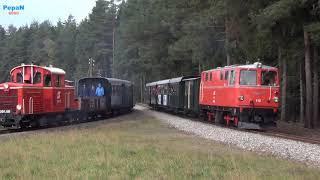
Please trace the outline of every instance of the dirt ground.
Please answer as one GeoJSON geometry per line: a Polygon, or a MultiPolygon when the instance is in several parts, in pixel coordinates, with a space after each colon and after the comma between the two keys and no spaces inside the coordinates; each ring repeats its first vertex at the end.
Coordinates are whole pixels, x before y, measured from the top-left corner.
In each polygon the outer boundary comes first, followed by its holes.
{"type": "Polygon", "coordinates": [[[279,121],[277,123],[277,128],[273,128],[271,129],[276,130],[282,133],[290,134],[298,136],[300,136],[308,138],[316,139],[320,139],[320,129],[310,129],[304,128],[302,123],[296,123],[290,122],[290,123],[279,121]]]}

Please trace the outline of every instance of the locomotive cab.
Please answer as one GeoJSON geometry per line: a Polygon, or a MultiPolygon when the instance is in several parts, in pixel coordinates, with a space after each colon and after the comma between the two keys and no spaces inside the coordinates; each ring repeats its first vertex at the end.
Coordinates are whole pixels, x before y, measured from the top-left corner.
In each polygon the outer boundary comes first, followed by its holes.
{"type": "Polygon", "coordinates": [[[74,88],[65,84],[65,71],[61,69],[50,66],[49,67],[37,66],[32,64],[28,65],[23,64],[12,69],[10,73],[11,77],[11,81],[0,84],[0,122],[2,126],[9,128],[14,128],[44,125],[48,124],[52,121],[57,120],[56,116],[62,116],[65,112],[70,111],[77,110],[77,103],[74,98],[74,88]],[[48,114],[52,115],[52,119],[44,116],[48,114]],[[42,122],[38,122],[40,118],[42,122]]]}
{"type": "Polygon", "coordinates": [[[279,105],[279,82],[278,73],[277,69],[267,66],[261,66],[260,67],[258,63],[256,68],[239,67],[239,88],[238,92],[239,98],[239,113],[241,121],[240,121],[244,126],[244,122],[252,122],[257,123],[261,125],[270,125],[275,124],[275,120],[279,105]]]}

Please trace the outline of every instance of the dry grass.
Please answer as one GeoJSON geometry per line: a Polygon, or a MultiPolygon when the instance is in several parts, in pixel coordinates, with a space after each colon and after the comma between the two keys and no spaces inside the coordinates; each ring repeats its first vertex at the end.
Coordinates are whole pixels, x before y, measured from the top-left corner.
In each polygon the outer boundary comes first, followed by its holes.
{"type": "Polygon", "coordinates": [[[253,153],[241,151],[224,145],[218,144],[182,133],[148,117],[143,116],[138,111],[132,115],[117,118],[122,122],[99,123],[100,125],[87,128],[73,128],[61,131],[52,131],[39,133],[32,135],[16,137],[2,141],[0,149],[0,179],[123,179],[320,179],[319,169],[314,169],[287,161],[279,160],[271,157],[261,156],[253,153]]]}

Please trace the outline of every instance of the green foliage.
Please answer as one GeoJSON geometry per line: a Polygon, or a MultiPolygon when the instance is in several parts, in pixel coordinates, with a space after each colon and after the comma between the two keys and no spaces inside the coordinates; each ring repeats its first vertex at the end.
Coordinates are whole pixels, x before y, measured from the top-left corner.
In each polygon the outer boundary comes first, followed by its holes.
{"type": "Polygon", "coordinates": [[[90,56],[96,60],[96,73],[99,71],[104,73],[101,75],[111,76],[112,44],[112,38],[113,25],[116,14],[115,10],[116,6],[112,2],[108,2],[103,0],[98,0],[89,18],[84,20],[78,25],[71,14],[66,21],[59,21],[56,25],[52,25],[48,20],[41,23],[34,22],[27,26],[23,26],[18,29],[13,26],[9,26],[7,30],[0,26],[0,61],[2,62],[0,66],[0,81],[8,80],[10,69],[22,63],[34,63],[38,65],[52,65],[65,69],[69,79],[73,80],[87,75],[88,67],[88,60],[90,56]]]}

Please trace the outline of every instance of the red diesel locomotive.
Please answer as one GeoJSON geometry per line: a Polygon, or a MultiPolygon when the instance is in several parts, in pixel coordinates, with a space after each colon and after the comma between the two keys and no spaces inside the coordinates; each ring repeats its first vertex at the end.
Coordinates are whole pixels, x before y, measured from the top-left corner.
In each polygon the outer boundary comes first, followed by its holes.
{"type": "Polygon", "coordinates": [[[218,122],[225,122],[228,126],[231,120],[235,126],[251,129],[256,129],[260,128],[259,125],[263,125],[274,124],[276,120],[276,116],[279,105],[279,84],[278,69],[273,67],[263,65],[260,63],[255,63],[250,65],[241,65],[227,66],[223,68],[219,68],[202,72],[201,77],[199,100],[200,108],[207,116],[209,120],[214,119],[218,122]]]}
{"type": "Polygon", "coordinates": [[[75,112],[79,107],[75,97],[75,92],[74,87],[65,83],[65,71],[61,69],[50,66],[51,67],[42,67],[34,65],[23,65],[13,68],[10,73],[11,77],[11,82],[0,84],[0,111],[1,125],[5,127],[22,127],[22,128],[35,125],[35,123],[40,123],[36,120],[42,119],[45,114],[47,119],[51,114],[56,121],[59,114],[61,117],[67,113],[75,112]]]}
{"type": "Polygon", "coordinates": [[[182,112],[185,114],[195,114],[203,116],[206,120],[221,123],[228,125],[232,124],[240,128],[253,129],[260,129],[262,125],[275,125],[276,117],[279,105],[279,85],[278,68],[267,66],[258,63],[247,65],[239,65],[227,66],[222,68],[218,68],[202,72],[200,79],[196,77],[182,77],[154,82],[147,84],[149,99],[149,104],[152,108],[171,110],[175,112],[182,112]],[[177,79],[179,81],[173,81],[177,79]]]}

